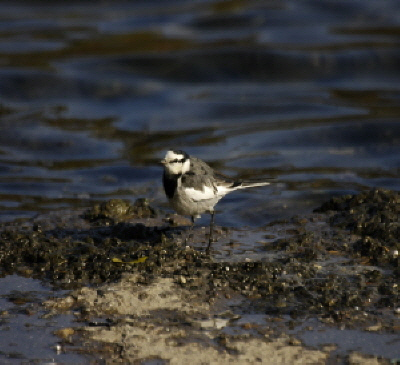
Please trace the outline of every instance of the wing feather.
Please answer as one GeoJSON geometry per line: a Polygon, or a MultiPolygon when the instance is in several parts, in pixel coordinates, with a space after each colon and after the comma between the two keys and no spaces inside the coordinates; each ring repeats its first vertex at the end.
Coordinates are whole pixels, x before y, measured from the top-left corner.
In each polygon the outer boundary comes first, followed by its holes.
{"type": "Polygon", "coordinates": [[[185,191],[186,195],[195,201],[199,201],[213,199],[217,198],[218,200],[230,192],[235,190],[244,188],[268,185],[269,181],[250,181],[236,180],[217,172],[203,161],[195,157],[191,157],[191,169],[181,177],[181,188],[185,191]]]}
{"type": "Polygon", "coordinates": [[[199,202],[204,201],[211,200],[215,199],[216,195],[214,189],[210,187],[204,186],[203,190],[199,190],[194,188],[182,188],[186,196],[191,200],[195,202],[199,202]]]}

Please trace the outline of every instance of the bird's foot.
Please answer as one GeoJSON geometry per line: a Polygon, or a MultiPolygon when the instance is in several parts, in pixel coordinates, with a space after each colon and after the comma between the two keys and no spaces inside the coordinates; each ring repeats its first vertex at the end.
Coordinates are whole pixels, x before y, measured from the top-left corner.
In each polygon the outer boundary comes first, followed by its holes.
{"type": "Polygon", "coordinates": [[[212,246],[212,243],[216,241],[211,237],[210,236],[208,243],[208,245],[206,249],[206,254],[208,254],[209,256],[210,252],[212,246]]]}

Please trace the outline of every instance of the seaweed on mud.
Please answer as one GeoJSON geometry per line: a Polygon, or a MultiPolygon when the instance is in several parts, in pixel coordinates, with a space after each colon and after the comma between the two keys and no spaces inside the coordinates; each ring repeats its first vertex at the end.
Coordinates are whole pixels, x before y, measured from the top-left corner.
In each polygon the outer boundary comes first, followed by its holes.
{"type": "Polygon", "coordinates": [[[157,211],[142,200],[133,204],[110,201],[89,210],[84,216],[91,224],[80,229],[72,229],[67,225],[46,230],[37,222],[19,227],[18,225],[4,226],[0,234],[0,263],[1,275],[31,271],[33,276],[44,280],[59,288],[68,289],[118,280],[124,272],[140,273],[144,281],[150,282],[156,277],[171,277],[182,286],[212,298],[218,294],[234,292],[249,298],[267,313],[282,313],[294,315],[301,313],[322,313],[338,321],[354,310],[375,310],[380,307],[398,307],[399,289],[397,285],[398,261],[389,253],[399,245],[394,236],[398,233],[398,221],[393,218],[399,207],[398,193],[377,190],[354,196],[335,198],[321,207],[319,212],[328,212],[332,225],[341,225],[354,235],[360,234],[353,247],[343,243],[346,239],[346,233],[328,235],[322,239],[309,232],[300,224],[297,234],[275,242],[274,250],[281,251],[282,257],[269,261],[215,262],[205,252],[178,244],[179,229],[159,218],[158,225],[149,226],[132,218],[155,217],[157,211]],[[353,249],[360,255],[377,257],[375,261],[371,258],[368,263],[395,265],[390,272],[357,263],[355,271],[345,265],[328,270],[323,268],[318,262],[329,257],[331,248],[339,250],[352,261],[353,249]],[[376,221],[373,214],[384,214],[390,218],[385,222],[388,232],[384,232],[379,226],[375,231],[370,228],[376,221]],[[359,229],[358,219],[362,224],[359,229]]]}
{"type": "Polygon", "coordinates": [[[353,249],[361,255],[369,258],[372,264],[390,264],[397,268],[400,268],[400,257],[398,253],[400,249],[400,193],[393,191],[382,189],[372,189],[356,195],[347,195],[333,198],[315,211],[320,212],[331,213],[330,222],[334,226],[346,229],[361,237],[353,244],[353,249]]]}
{"type": "Polygon", "coordinates": [[[95,284],[119,279],[126,268],[113,262],[115,256],[127,262],[139,259],[158,243],[162,241],[163,229],[148,227],[141,223],[125,223],[121,222],[104,226],[99,226],[99,220],[119,217],[123,215],[136,216],[155,216],[155,211],[142,200],[138,200],[132,205],[118,200],[113,200],[93,208],[88,214],[93,221],[93,226],[89,229],[71,229],[67,226],[45,230],[37,223],[32,224],[31,227],[20,229],[16,226],[5,227],[0,234],[0,271],[2,275],[18,272],[23,273],[26,268],[33,270],[33,276],[48,281],[57,287],[66,288],[71,288],[89,284],[95,284]],[[94,211],[97,215],[96,221],[94,211]]]}
{"type": "Polygon", "coordinates": [[[83,217],[91,222],[101,221],[99,223],[106,221],[114,222],[128,219],[149,218],[153,218],[157,216],[157,212],[155,208],[151,207],[148,200],[144,198],[139,198],[131,205],[129,201],[120,199],[112,199],[95,205],[84,213],[83,217]]]}

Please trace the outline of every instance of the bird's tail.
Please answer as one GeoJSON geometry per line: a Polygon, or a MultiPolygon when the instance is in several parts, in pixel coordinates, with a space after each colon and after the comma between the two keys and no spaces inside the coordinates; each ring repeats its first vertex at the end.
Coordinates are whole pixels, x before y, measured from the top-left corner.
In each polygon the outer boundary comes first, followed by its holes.
{"type": "Polygon", "coordinates": [[[266,179],[262,180],[240,180],[235,183],[234,187],[237,189],[243,189],[252,187],[256,187],[270,185],[272,179],[266,179]]]}

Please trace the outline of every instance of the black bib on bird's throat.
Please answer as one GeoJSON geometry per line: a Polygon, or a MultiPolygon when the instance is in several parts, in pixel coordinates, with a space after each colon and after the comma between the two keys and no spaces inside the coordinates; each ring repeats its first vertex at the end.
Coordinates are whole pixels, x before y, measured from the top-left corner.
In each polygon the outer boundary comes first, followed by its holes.
{"type": "Polygon", "coordinates": [[[163,183],[164,189],[166,194],[169,199],[173,198],[175,190],[176,190],[178,183],[178,178],[182,175],[180,174],[172,175],[168,175],[165,173],[164,172],[163,179],[163,183]]]}

